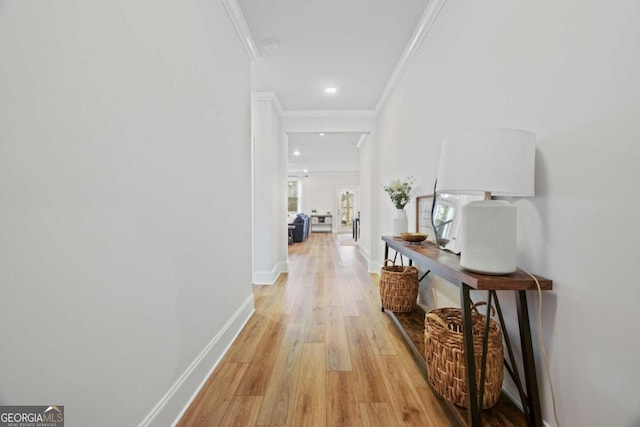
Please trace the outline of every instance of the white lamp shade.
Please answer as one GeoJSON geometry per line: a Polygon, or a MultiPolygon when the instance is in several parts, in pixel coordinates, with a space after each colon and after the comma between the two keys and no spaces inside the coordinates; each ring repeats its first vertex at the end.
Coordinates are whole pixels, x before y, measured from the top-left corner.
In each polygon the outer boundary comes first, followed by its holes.
{"type": "Polygon", "coordinates": [[[514,129],[483,129],[479,130],[458,131],[447,134],[443,143],[438,173],[437,192],[456,194],[474,194],[488,192],[498,196],[534,196],[535,147],[536,137],[532,132],[514,129]]]}

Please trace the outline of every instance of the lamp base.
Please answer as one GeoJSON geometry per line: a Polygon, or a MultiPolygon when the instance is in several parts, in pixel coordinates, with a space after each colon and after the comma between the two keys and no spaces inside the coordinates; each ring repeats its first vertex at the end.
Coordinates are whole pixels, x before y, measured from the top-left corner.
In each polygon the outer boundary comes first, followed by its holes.
{"type": "Polygon", "coordinates": [[[483,200],[471,202],[462,207],[462,240],[460,265],[466,269],[471,271],[485,274],[496,275],[508,274],[516,271],[517,253],[517,209],[506,201],[498,200],[483,200]]]}

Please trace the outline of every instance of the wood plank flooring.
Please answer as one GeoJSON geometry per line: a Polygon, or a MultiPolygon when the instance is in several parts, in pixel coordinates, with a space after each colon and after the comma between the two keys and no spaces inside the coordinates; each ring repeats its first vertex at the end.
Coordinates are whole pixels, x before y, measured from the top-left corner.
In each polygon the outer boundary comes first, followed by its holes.
{"type": "Polygon", "coordinates": [[[356,246],[341,246],[335,235],[328,233],[312,233],[306,241],[289,247],[290,273],[281,276],[273,286],[253,286],[256,310],[179,423],[180,427],[203,426],[385,426],[456,426],[456,421],[433,393],[417,368],[399,333],[388,317],[381,312],[376,275],[369,274],[356,246]]]}

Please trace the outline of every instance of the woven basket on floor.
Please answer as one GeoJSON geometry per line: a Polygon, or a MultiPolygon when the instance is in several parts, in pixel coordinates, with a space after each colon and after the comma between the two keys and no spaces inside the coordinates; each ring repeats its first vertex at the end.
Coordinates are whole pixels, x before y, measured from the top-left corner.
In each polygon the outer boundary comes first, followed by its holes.
{"type": "MultiPolygon", "coordinates": [[[[467,401],[466,372],[464,351],[462,310],[457,308],[438,308],[430,311],[425,317],[425,357],[430,383],[440,396],[460,407],[467,407],[467,401]]],[[[488,347],[486,360],[485,383],[482,409],[488,409],[495,405],[500,397],[503,379],[503,350],[501,329],[497,322],[491,319],[489,325],[488,347]]],[[[474,354],[478,392],[479,398],[483,336],[486,317],[476,311],[476,306],[487,303],[482,302],[472,305],[472,322],[474,354]]]]}
{"type": "Polygon", "coordinates": [[[396,266],[392,260],[385,260],[385,264],[382,268],[380,280],[380,292],[382,307],[393,312],[409,312],[414,310],[416,306],[418,293],[418,269],[412,266],[396,266]],[[387,262],[391,262],[393,265],[387,267],[387,262]]]}

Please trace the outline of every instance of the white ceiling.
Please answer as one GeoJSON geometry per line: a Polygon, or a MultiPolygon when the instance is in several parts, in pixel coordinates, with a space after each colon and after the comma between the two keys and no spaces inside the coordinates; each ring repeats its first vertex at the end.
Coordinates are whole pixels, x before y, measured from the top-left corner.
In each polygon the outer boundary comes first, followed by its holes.
{"type": "MultiPolygon", "coordinates": [[[[275,92],[284,111],[351,110],[375,110],[392,74],[422,17],[429,0],[237,0],[258,53],[252,65],[252,91],[275,92]],[[266,40],[277,40],[277,53],[269,52],[262,43],[266,40]],[[337,94],[325,94],[324,88],[337,87],[337,94]]],[[[290,175],[301,174],[308,168],[310,174],[317,173],[359,171],[357,147],[360,134],[328,133],[323,137],[313,134],[289,134],[289,161],[288,170],[290,175]],[[302,155],[296,158],[290,154],[298,147],[302,155]]]]}
{"type": "Polygon", "coordinates": [[[288,136],[289,158],[288,171],[289,175],[295,175],[299,176],[311,174],[326,173],[357,172],[359,168],[359,155],[357,145],[361,135],[357,133],[325,133],[324,137],[316,133],[290,133],[288,136]],[[296,157],[291,153],[297,150],[301,153],[296,157]]]}
{"type": "Polygon", "coordinates": [[[284,110],[373,110],[424,11],[429,0],[237,0],[260,54],[252,66],[252,90],[257,91],[267,91],[276,92],[284,110]],[[279,51],[274,54],[267,53],[261,43],[273,38],[279,42],[279,51]],[[323,90],[328,86],[335,86],[339,91],[334,95],[326,95],[323,90]]]}

